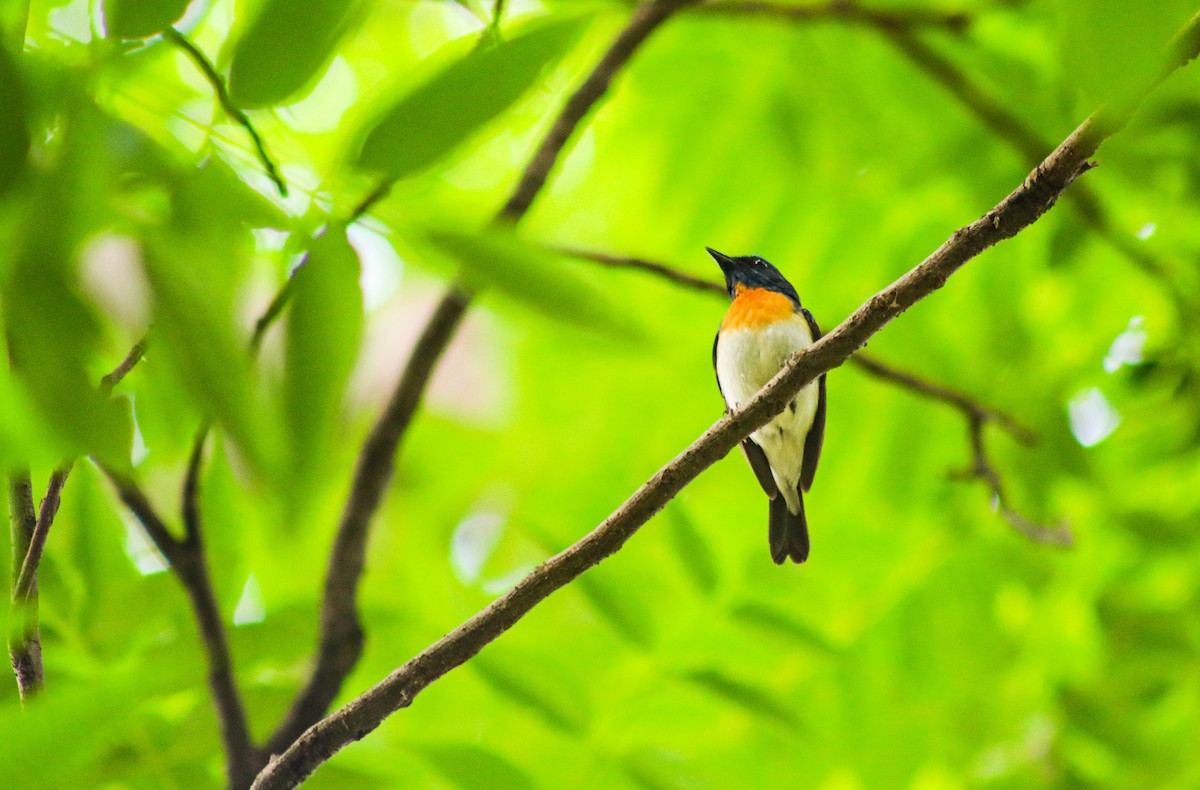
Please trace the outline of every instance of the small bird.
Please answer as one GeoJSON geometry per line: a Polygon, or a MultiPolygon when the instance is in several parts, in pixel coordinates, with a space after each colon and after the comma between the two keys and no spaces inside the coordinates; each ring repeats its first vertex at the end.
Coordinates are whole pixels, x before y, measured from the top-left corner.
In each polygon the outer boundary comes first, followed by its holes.
{"type": "MultiPolygon", "coordinates": [[[[713,342],[713,362],[719,389],[730,411],[748,401],[778,373],[793,353],[808,346],[822,336],[813,315],[802,306],[796,290],[774,266],[759,256],[731,257],[706,247],[721,268],[732,303],[713,342]]],[[[826,385],[824,374],[804,388],[779,415],[742,442],[742,449],[756,477],[770,499],[769,518],[769,545],[773,562],[781,565],[787,558],[802,564],[809,556],[810,544],[802,496],[812,485],[823,442],[826,417],[826,385]]]]}

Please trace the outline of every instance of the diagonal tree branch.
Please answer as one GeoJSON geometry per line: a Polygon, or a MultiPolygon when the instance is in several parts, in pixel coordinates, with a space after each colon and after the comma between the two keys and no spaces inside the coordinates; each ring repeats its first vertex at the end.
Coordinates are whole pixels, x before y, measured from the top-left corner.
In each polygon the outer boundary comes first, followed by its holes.
{"type": "Polygon", "coordinates": [[[699,6],[696,10],[707,14],[734,17],[749,17],[764,16],[785,18],[795,22],[836,21],[893,30],[909,30],[917,28],[939,29],[955,34],[963,34],[971,24],[971,17],[963,12],[947,12],[917,7],[896,10],[862,6],[852,0],[830,0],[826,2],[807,5],[787,5],[777,2],[758,2],[751,0],[746,2],[712,2],[699,6]]]}
{"type": "Polygon", "coordinates": [[[270,155],[260,135],[246,113],[234,103],[229,95],[224,80],[208,59],[189,38],[172,27],[167,27],[163,32],[163,37],[184,52],[197,68],[212,88],[219,104],[226,114],[245,130],[250,137],[262,166],[282,197],[288,197],[288,189],[278,167],[270,155]]]}
{"type": "MultiPolygon", "coordinates": [[[[1070,531],[1064,526],[1044,527],[1022,516],[1008,504],[999,473],[989,459],[983,432],[986,424],[992,423],[1006,431],[1023,444],[1033,444],[1036,440],[1035,433],[1006,413],[984,404],[964,393],[927,380],[887,364],[866,353],[858,352],[848,360],[869,375],[896,385],[920,396],[942,402],[962,413],[968,423],[973,462],[970,468],[953,476],[957,479],[977,479],[987,484],[1000,513],[1013,528],[1032,540],[1057,545],[1071,545],[1070,531]]],[[[725,298],[725,288],[718,283],[685,273],[664,264],[640,258],[617,256],[590,251],[559,248],[559,252],[614,268],[626,268],[646,272],[687,288],[725,298]]]]}
{"type": "MultiPolygon", "coordinates": [[[[916,36],[912,31],[888,27],[879,27],[886,40],[969,111],[982,124],[1006,142],[1032,165],[1049,146],[1049,142],[1015,113],[973,82],[950,61],[916,36]]],[[[1101,238],[1138,268],[1157,279],[1178,297],[1178,288],[1168,265],[1142,246],[1134,244],[1130,234],[1118,230],[1100,197],[1084,184],[1070,193],[1069,200],[1077,216],[1101,238]]]]}
{"type": "MultiPolygon", "coordinates": [[[[355,475],[331,553],[320,617],[320,633],[316,663],[308,681],[266,747],[268,754],[280,753],[327,711],[361,654],[364,636],[358,612],[357,593],[365,562],[365,551],[370,524],[391,479],[395,455],[404,433],[415,414],[431,374],[470,305],[471,294],[456,283],[443,296],[423,330],[385,410],[361,449],[355,475]]],[[[530,160],[514,192],[496,218],[496,223],[516,223],[522,218],[541,189],[575,129],[607,91],[614,77],[643,43],[673,12],[698,0],[658,0],[639,6],[597,65],[571,97],[530,160]]],[[[371,195],[387,193],[381,184],[371,195]]],[[[367,208],[375,202],[369,197],[364,203],[367,208]]]]}
{"type": "Polygon", "coordinates": [[[244,788],[250,784],[262,761],[252,742],[246,714],[236,683],[230,646],[208,569],[199,521],[198,494],[204,444],[201,436],[194,444],[185,479],[183,501],[184,537],[179,539],[173,535],[147,496],[133,480],[97,463],[111,482],[121,500],[137,519],[157,549],[167,560],[185,590],[192,608],[208,662],[208,681],[219,721],[226,760],[227,777],[231,788],[244,788]]]}
{"type": "MultiPolygon", "coordinates": [[[[497,600],[357,698],[308,729],[282,756],[273,759],[255,781],[256,790],[294,787],[341,748],[366,736],[391,714],[408,705],[423,688],[466,661],[518,621],[537,604],[599,562],[617,551],[637,530],[704,470],[719,460],[748,435],[784,409],[806,384],[846,361],[875,334],[912,305],[936,291],[964,264],[990,247],[1021,232],[1048,211],[1076,178],[1090,168],[1089,159],[1105,139],[1125,127],[1133,107],[1102,110],[1089,118],[1039,164],[1023,183],[980,219],[960,229],[915,268],[865,302],[854,314],[811,346],[794,355],[782,371],[739,411],[724,416],[682,453],[658,471],[598,527],[575,544],[545,562],[497,600]]],[[[1200,14],[1189,23],[1179,66],[1200,53],[1200,14]]]]}

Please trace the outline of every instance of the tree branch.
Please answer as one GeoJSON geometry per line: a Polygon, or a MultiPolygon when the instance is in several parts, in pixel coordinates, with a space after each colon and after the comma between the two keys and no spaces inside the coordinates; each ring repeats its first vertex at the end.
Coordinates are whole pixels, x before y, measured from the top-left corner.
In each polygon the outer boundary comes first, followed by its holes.
{"type": "Polygon", "coordinates": [[[9,655],[22,701],[27,701],[44,688],[44,670],[42,662],[36,591],[36,574],[34,574],[28,595],[17,596],[17,584],[36,529],[37,515],[34,508],[31,477],[27,469],[13,474],[9,477],[9,500],[13,577],[12,601],[14,610],[20,619],[19,626],[13,628],[8,640],[9,655]]]}
{"type": "MultiPolygon", "coordinates": [[[[11,596],[12,607],[24,620],[21,631],[10,639],[10,658],[23,700],[45,687],[38,619],[38,600],[37,575],[49,533],[61,501],[61,494],[74,463],[68,461],[56,468],[50,476],[46,493],[36,514],[34,510],[31,480],[27,471],[15,476],[10,485],[13,536],[12,549],[13,574],[11,596]]],[[[134,346],[118,366],[101,380],[100,393],[106,396],[133,369],[144,353],[145,339],[134,346]]]]}
{"type": "Polygon", "coordinates": [[[1029,539],[1036,542],[1064,547],[1073,545],[1073,538],[1068,525],[1064,522],[1051,526],[1042,525],[1028,519],[1008,505],[1000,475],[993,466],[987,453],[984,432],[987,419],[978,414],[969,414],[967,418],[967,429],[972,452],[971,466],[952,475],[957,479],[978,480],[984,483],[991,493],[995,507],[1008,524],[1029,539]]]}
{"type": "Polygon", "coordinates": [[[167,27],[163,32],[164,38],[182,50],[194,64],[212,88],[218,102],[228,116],[245,129],[252,141],[259,159],[266,173],[282,197],[288,197],[288,188],[276,164],[268,152],[264,142],[246,113],[233,102],[223,79],[205,55],[184,35],[172,27],[167,27]]]}
{"type": "MultiPolygon", "coordinates": [[[[945,403],[964,415],[972,432],[968,438],[972,448],[973,466],[964,474],[955,474],[956,479],[978,479],[987,483],[1002,515],[1009,524],[1024,535],[1035,541],[1057,545],[1071,545],[1070,531],[1064,526],[1043,527],[1025,518],[1007,504],[999,473],[991,463],[985,450],[983,430],[986,423],[992,423],[1006,431],[1023,444],[1030,445],[1036,441],[1035,433],[1006,413],[986,405],[966,394],[918,377],[887,364],[866,353],[858,352],[848,360],[869,375],[904,388],[920,396],[945,403]]],[[[558,252],[616,268],[628,268],[649,273],[676,284],[709,294],[726,297],[725,288],[718,283],[694,276],[657,262],[634,257],[615,256],[597,252],[560,248],[558,252]]]]}
{"type": "Polygon", "coordinates": [[[971,17],[963,12],[946,12],[916,7],[900,10],[864,7],[851,0],[829,0],[823,3],[799,6],[772,2],[731,2],[707,3],[698,7],[697,11],[715,15],[746,17],[762,16],[784,18],[795,22],[838,21],[892,30],[908,30],[916,28],[934,28],[957,34],[965,33],[971,22],[971,17]]]}
{"type": "MultiPolygon", "coordinates": [[[[1038,161],[1043,151],[1049,148],[1049,142],[1016,114],[975,84],[950,61],[918,38],[909,30],[880,27],[885,39],[971,113],[983,125],[991,130],[1031,164],[1038,161]]],[[[1133,243],[1129,235],[1118,230],[1099,196],[1084,184],[1070,193],[1069,198],[1077,216],[1101,238],[1138,268],[1162,282],[1177,295],[1178,288],[1168,265],[1142,246],[1133,243]]]]}
{"type": "Polygon", "coordinates": [[[226,759],[226,769],[230,787],[243,788],[249,785],[263,760],[253,745],[246,715],[236,683],[230,646],[207,566],[200,525],[197,501],[204,443],[201,436],[195,443],[189,462],[183,494],[185,534],[182,539],[173,536],[147,496],[133,480],[97,463],[113,485],[122,501],[135,516],[152,542],[168,561],[172,570],[184,588],[192,608],[209,665],[208,680],[219,722],[226,759]]]}
{"type": "MultiPolygon", "coordinates": [[[[433,370],[470,305],[472,295],[458,283],[449,288],[425,326],[385,410],[360,452],[353,482],[331,555],[321,613],[317,661],[309,680],[266,747],[272,755],[285,749],[325,713],[361,654],[364,637],[357,609],[357,591],[363,570],[368,529],[392,475],[395,455],[404,433],[410,423],[433,370]]],[[[607,91],[614,77],[649,36],[677,10],[697,0],[658,0],[637,7],[628,23],[586,79],[569,99],[526,167],[515,190],[494,221],[515,224],[526,214],[575,129],[607,91]]]]}
{"type": "MultiPolygon", "coordinates": [[[[257,790],[294,787],[341,748],[364,737],[392,713],[410,704],[417,694],[435,680],[471,658],[544,599],[614,552],[701,472],[722,458],[748,435],[783,410],[804,386],[845,361],[888,323],[917,302],[940,288],[959,268],[986,249],[1018,233],[1041,217],[1078,176],[1090,168],[1088,160],[1104,140],[1125,126],[1134,105],[1121,110],[1103,110],[1090,117],[1040,163],[1018,188],[982,217],[958,231],[916,267],[862,305],[852,316],[812,345],[793,356],[784,369],[739,411],[724,416],[694,443],[656,473],[597,528],[569,548],[546,561],[496,601],[345,706],[308,729],[283,755],[272,760],[255,781],[257,790]]],[[[1190,60],[1200,49],[1200,14],[1189,23],[1190,60]]]]}

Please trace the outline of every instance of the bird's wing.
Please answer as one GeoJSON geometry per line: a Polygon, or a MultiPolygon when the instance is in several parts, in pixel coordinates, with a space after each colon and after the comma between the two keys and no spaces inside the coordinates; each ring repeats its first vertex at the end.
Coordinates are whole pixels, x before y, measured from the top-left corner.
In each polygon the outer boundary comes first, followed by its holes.
{"type": "MultiPolygon", "coordinates": [[[[757,479],[769,498],[774,499],[778,496],[778,489],[770,465],[762,448],[751,439],[747,437],[741,444],[742,450],[749,464],[757,479]]],[[[719,331],[714,339],[712,357],[715,375],[717,360],[717,349],[720,335],[719,331]]],[[[717,376],[718,388],[724,400],[723,390],[721,388],[719,376],[717,376]]]]}
{"type": "Polygon", "coordinates": [[[743,452],[758,481],[769,498],[773,500],[778,496],[779,491],[766,455],[762,448],[751,439],[747,438],[741,444],[743,452]]]}
{"type": "MultiPolygon", "coordinates": [[[[809,490],[814,479],[823,443],[826,419],[826,377],[823,373],[818,380],[818,403],[813,422],[805,440],[800,482],[804,492],[809,490]]],[[[814,342],[822,336],[820,328],[812,315],[807,309],[801,308],[801,312],[808,324],[814,342]]]]}

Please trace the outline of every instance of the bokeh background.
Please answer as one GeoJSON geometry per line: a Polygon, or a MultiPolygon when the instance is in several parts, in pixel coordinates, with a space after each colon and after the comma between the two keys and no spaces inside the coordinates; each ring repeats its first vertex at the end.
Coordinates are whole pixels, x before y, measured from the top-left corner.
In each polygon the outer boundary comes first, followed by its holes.
{"type": "MultiPolygon", "coordinates": [[[[440,365],[401,451],[387,501],[374,523],[362,596],[367,651],[342,693],[346,701],[484,606],[542,560],[584,535],[723,412],[709,360],[723,299],[637,271],[545,252],[564,247],[646,258],[715,282],[720,274],[703,249],[764,256],[780,267],[827,329],[1001,199],[1100,102],[1120,102],[1156,73],[1167,38],[1198,9],[1183,0],[1006,0],[753,5],[734,1],[680,12],[645,44],[571,141],[549,183],[513,236],[482,235],[568,94],[589,72],[634,8],[617,0],[508,0],[497,24],[488,0],[311,2],[264,31],[265,0],[194,0],[175,24],[229,80],[289,190],[280,197],[252,143],[181,48],[157,35],[106,35],[113,3],[37,0],[3,5],[0,313],[24,360],[0,376],[0,463],[33,466],[35,492],[61,457],[84,452],[128,465],[164,511],[173,515],[193,433],[207,416],[219,426],[201,495],[210,562],[255,735],[265,739],[307,675],[328,551],[358,450],[442,289],[462,275],[482,293],[440,365]],[[304,330],[285,314],[253,364],[243,350],[257,318],[324,225],[323,255],[346,264],[304,330]],[[541,43],[482,83],[438,81],[453,65],[542,29],[541,43]],[[102,405],[86,393],[149,330],[149,354],[102,405]],[[399,176],[390,193],[344,233],[337,226],[385,173],[399,176]],[[404,101],[431,84],[434,104],[404,101]]],[[[807,502],[814,552],[806,566],[775,568],[766,551],[766,501],[736,454],[710,469],[618,552],[312,777],[311,788],[857,788],[1200,787],[1200,722],[1200,71],[1189,67],[1159,88],[1058,207],[1023,234],[980,257],[870,342],[874,357],[1009,413],[1038,436],[1032,446],[989,424],[987,446],[1012,508],[1033,523],[1070,526],[1070,548],[1034,543],[1001,516],[986,485],[953,475],[972,461],[966,424],[960,412],[846,366],[829,373],[829,426],[819,475],[807,502]]],[[[187,597],[92,462],[78,462],[39,575],[47,690],[23,710],[12,681],[0,693],[0,783],[10,787],[185,788],[221,785],[223,756],[187,597]]]]}

